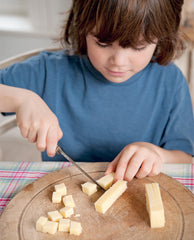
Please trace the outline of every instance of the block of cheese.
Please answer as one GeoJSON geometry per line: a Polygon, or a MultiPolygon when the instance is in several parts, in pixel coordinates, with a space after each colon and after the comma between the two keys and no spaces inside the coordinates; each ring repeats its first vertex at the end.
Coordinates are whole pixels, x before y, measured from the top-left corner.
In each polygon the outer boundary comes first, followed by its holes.
{"type": "Polygon", "coordinates": [[[55,191],[60,193],[62,196],[66,195],[67,192],[66,187],[64,183],[59,184],[54,186],[55,191]]]}
{"type": "Polygon", "coordinates": [[[82,187],[82,191],[88,195],[89,196],[90,196],[97,191],[97,185],[95,183],[87,182],[81,185],[82,187]]]}
{"type": "Polygon", "coordinates": [[[159,228],[164,227],[165,223],[164,209],[160,191],[159,184],[157,183],[151,183],[149,184],[145,184],[146,200],[146,204],[147,210],[149,215],[151,228],[159,228]]]}
{"type": "Polygon", "coordinates": [[[53,192],[52,195],[52,202],[55,203],[60,203],[61,202],[61,198],[62,196],[60,192],[53,192]]]}
{"type": "Polygon", "coordinates": [[[65,206],[70,207],[75,207],[75,203],[73,199],[72,195],[68,195],[64,197],[63,198],[63,202],[65,206]]]}
{"type": "Polygon", "coordinates": [[[74,208],[70,207],[66,207],[68,206],[65,207],[61,209],[60,210],[61,215],[65,218],[67,218],[71,217],[74,213],[74,208]]]}
{"type": "Polygon", "coordinates": [[[76,218],[82,216],[79,214],[77,214],[73,216],[76,218]]]}
{"type": "Polygon", "coordinates": [[[70,230],[70,219],[60,219],[58,227],[58,230],[62,232],[69,232],[70,230]]]}
{"type": "Polygon", "coordinates": [[[36,223],[36,231],[40,231],[41,233],[43,230],[43,226],[48,220],[48,218],[46,217],[41,216],[41,218],[40,216],[36,223]]]}
{"type": "Polygon", "coordinates": [[[114,173],[109,173],[111,174],[108,174],[97,180],[98,184],[100,185],[106,190],[112,186],[114,178],[114,173]]]}
{"type": "Polygon", "coordinates": [[[58,223],[56,222],[51,221],[47,221],[43,226],[43,228],[42,232],[51,234],[55,234],[57,231],[58,227],[58,223]]]}
{"type": "Polygon", "coordinates": [[[97,211],[104,214],[112,205],[125,191],[127,188],[127,182],[122,180],[119,180],[109,188],[95,203],[95,207],[96,211],[97,211]]]}
{"type": "Polygon", "coordinates": [[[57,222],[64,217],[58,212],[60,211],[55,210],[57,211],[52,211],[48,212],[48,218],[52,221],[57,222]]]}
{"type": "Polygon", "coordinates": [[[71,234],[79,236],[80,235],[82,231],[82,227],[80,222],[72,221],[71,220],[70,227],[70,234],[71,234]]]}

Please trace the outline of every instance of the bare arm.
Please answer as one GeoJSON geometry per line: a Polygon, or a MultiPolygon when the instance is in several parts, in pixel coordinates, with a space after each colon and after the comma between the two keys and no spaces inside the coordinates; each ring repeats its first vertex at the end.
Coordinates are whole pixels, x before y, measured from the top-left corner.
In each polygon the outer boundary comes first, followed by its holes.
{"type": "Polygon", "coordinates": [[[56,116],[49,108],[43,100],[35,93],[31,91],[24,89],[12,87],[0,84],[0,112],[15,112],[16,114],[17,124],[20,129],[21,133],[23,137],[28,139],[29,142],[36,142],[37,148],[41,151],[47,150],[47,154],[51,157],[55,155],[57,143],[62,136],[63,135],[56,116]]]}

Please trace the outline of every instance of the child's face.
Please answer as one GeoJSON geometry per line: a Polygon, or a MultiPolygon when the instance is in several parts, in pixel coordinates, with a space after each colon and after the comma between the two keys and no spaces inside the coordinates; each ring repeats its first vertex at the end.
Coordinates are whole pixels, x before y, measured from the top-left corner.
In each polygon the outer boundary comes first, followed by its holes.
{"type": "Polygon", "coordinates": [[[135,74],[145,68],[150,61],[156,48],[156,44],[150,44],[144,43],[146,44],[140,46],[136,49],[130,48],[123,48],[119,46],[118,42],[114,42],[110,44],[100,43],[96,37],[92,34],[88,34],[86,38],[87,48],[87,53],[90,60],[94,67],[107,79],[112,82],[119,83],[123,82],[127,80],[135,74]]]}

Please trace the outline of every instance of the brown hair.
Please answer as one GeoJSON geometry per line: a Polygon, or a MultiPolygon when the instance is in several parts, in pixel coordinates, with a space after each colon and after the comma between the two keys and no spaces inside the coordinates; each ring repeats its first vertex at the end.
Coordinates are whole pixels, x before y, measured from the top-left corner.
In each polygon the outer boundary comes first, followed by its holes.
{"type": "Polygon", "coordinates": [[[95,35],[100,42],[105,43],[110,43],[118,40],[121,47],[137,47],[140,43],[140,37],[143,37],[143,40],[149,43],[153,43],[154,39],[158,39],[156,50],[152,60],[162,65],[168,64],[171,60],[177,56],[177,53],[181,52],[184,48],[179,29],[183,0],[101,0],[73,0],[72,8],[70,10],[68,19],[62,33],[61,41],[63,45],[67,43],[72,46],[76,54],[80,54],[82,55],[87,53],[86,38],[87,34],[91,32],[95,28],[95,35]]]}

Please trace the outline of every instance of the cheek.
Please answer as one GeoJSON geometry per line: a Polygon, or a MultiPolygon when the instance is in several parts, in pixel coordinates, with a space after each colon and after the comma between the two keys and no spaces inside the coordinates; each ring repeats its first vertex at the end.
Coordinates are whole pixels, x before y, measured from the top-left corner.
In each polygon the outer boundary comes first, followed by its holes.
{"type": "Polygon", "coordinates": [[[98,49],[94,48],[90,48],[90,50],[88,47],[88,56],[91,62],[95,67],[99,66],[103,64],[104,60],[103,54],[98,49]]]}
{"type": "Polygon", "coordinates": [[[153,52],[147,51],[149,52],[144,52],[143,54],[139,54],[134,57],[133,60],[137,67],[138,66],[139,68],[143,68],[151,61],[153,54],[153,52]]]}

